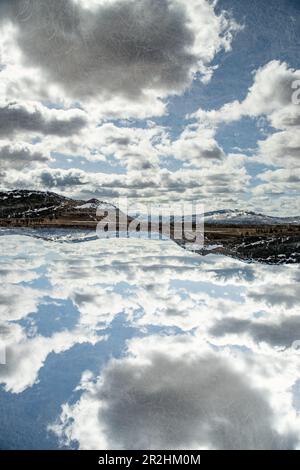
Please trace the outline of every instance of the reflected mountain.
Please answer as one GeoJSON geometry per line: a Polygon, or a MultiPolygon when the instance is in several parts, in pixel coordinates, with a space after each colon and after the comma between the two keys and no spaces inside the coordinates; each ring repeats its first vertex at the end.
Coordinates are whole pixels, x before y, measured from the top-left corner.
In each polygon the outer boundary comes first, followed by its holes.
{"type": "Polygon", "coordinates": [[[181,248],[169,240],[99,239],[85,243],[55,243],[18,234],[1,237],[3,249],[0,266],[2,292],[0,300],[0,346],[4,347],[6,364],[0,364],[0,446],[4,449],[66,449],[194,449],[295,449],[300,447],[299,385],[300,373],[299,353],[292,344],[300,340],[299,307],[299,264],[273,265],[254,263],[249,265],[233,258],[210,254],[205,257],[181,248]]]}

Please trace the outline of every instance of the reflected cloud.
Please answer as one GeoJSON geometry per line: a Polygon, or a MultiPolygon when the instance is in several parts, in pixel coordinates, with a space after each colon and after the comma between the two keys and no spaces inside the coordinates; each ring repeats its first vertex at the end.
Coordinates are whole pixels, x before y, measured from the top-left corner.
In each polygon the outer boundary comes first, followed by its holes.
{"type": "Polygon", "coordinates": [[[0,365],[0,384],[4,384],[6,392],[21,393],[33,385],[37,382],[39,373],[51,353],[59,354],[70,349],[76,344],[81,344],[87,342],[95,344],[105,338],[101,338],[95,333],[78,329],[53,334],[51,337],[45,337],[38,335],[32,338],[28,337],[22,327],[18,325],[11,325],[6,330],[4,335],[2,336],[3,331],[1,331],[1,337],[6,347],[6,365],[0,365]]]}
{"type": "Polygon", "coordinates": [[[299,266],[267,266],[256,264],[248,265],[236,260],[213,255],[203,257],[183,251],[170,241],[127,240],[121,239],[97,240],[79,244],[59,244],[17,236],[4,237],[7,254],[0,266],[2,278],[0,338],[7,348],[7,365],[0,367],[0,381],[6,393],[21,394],[37,384],[52,354],[59,355],[67,351],[71,359],[76,345],[96,345],[106,339],[110,340],[111,350],[103,342],[103,351],[109,351],[104,361],[93,357],[93,368],[88,355],[80,364],[74,384],[82,373],[83,377],[76,390],[76,398],[64,399],[61,415],[50,427],[61,443],[70,446],[77,442],[80,448],[216,448],[265,448],[276,449],[297,448],[300,428],[296,405],[299,401],[297,382],[300,376],[299,355],[290,347],[294,340],[300,339],[300,323],[298,319],[300,299],[298,290],[299,266]],[[120,334],[120,321],[129,329],[120,334]],[[88,366],[94,372],[84,373],[88,366]],[[122,345],[130,337],[126,348],[122,345]]]}
{"type": "Polygon", "coordinates": [[[265,286],[259,290],[251,292],[249,295],[249,297],[256,301],[263,302],[271,306],[281,305],[288,309],[295,308],[293,307],[299,306],[300,300],[300,284],[287,284],[285,278],[284,283],[269,286],[265,286]]]}
{"type": "Polygon", "coordinates": [[[251,336],[256,343],[266,342],[267,343],[274,347],[291,348],[294,342],[300,340],[300,316],[292,316],[282,320],[277,323],[269,323],[255,322],[248,320],[240,320],[236,318],[227,318],[217,323],[209,332],[214,336],[221,337],[227,335],[236,335],[247,334],[251,336]]]}
{"type": "Polygon", "coordinates": [[[30,313],[36,311],[39,301],[43,295],[40,291],[27,287],[16,285],[2,284],[2,291],[0,294],[0,309],[1,321],[7,321],[18,320],[24,317],[30,313]]]}
{"type": "Polygon", "coordinates": [[[72,441],[78,441],[81,449],[113,448],[118,449],[193,449],[197,448],[226,449],[278,449],[295,448],[299,438],[293,429],[292,425],[279,433],[280,424],[276,422],[279,418],[271,407],[268,395],[261,389],[252,386],[249,375],[234,367],[233,355],[229,358],[190,336],[164,338],[154,337],[133,341],[129,344],[128,353],[123,359],[111,361],[97,379],[85,373],[80,387],[85,391],[79,401],[73,405],[64,404],[59,420],[49,428],[58,435],[63,443],[68,445],[72,441]]]}

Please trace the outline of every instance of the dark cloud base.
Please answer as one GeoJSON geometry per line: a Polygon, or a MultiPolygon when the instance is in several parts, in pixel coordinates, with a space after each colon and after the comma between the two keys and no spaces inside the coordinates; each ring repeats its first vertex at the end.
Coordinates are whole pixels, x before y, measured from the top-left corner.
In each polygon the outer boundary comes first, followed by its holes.
{"type": "Polygon", "coordinates": [[[78,98],[105,93],[115,93],[129,96],[133,99],[148,89],[167,91],[180,91],[191,81],[191,70],[197,63],[196,57],[189,51],[194,42],[194,34],[188,26],[185,9],[177,3],[164,0],[117,1],[111,4],[100,5],[94,12],[84,9],[70,0],[43,0],[33,1],[15,0],[7,7],[8,2],[2,2],[2,8],[6,3],[6,13],[18,27],[18,42],[25,56],[27,63],[41,67],[51,79],[64,86],[65,90],[78,98]]]}
{"type": "Polygon", "coordinates": [[[219,357],[209,354],[193,359],[175,359],[156,350],[147,355],[147,363],[139,364],[138,360],[126,360],[114,361],[107,367],[102,376],[101,384],[97,392],[97,398],[101,404],[98,416],[100,428],[105,430],[106,437],[111,448],[130,449],[182,449],[195,445],[220,449],[292,449],[296,442],[294,434],[279,435],[273,428],[273,413],[263,393],[250,387],[242,376],[233,371],[226,362],[219,357]]]}

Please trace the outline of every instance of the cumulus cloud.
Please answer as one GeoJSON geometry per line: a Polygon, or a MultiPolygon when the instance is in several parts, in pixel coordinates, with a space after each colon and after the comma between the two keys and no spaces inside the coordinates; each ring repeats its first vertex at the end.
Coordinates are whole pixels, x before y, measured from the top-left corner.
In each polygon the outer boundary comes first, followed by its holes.
{"type": "Polygon", "coordinates": [[[296,283],[294,284],[287,284],[286,282],[279,285],[274,284],[268,288],[266,286],[262,286],[258,289],[254,290],[249,293],[249,297],[254,299],[257,301],[261,301],[266,303],[270,305],[280,305],[286,308],[291,310],[293,307],[297,307],[299,303],[300,285],[296,283]]]}
{"type": "Polygon", "coordinates": [[[217,198],[231,197],[241,195],[246,191],[250,178],[244,166],[244,159],[237,156],[230,156],[218,164],[199,169],[183,169],[172,171],[160,168],[132,169],[125,174],[112,173],[90,172],[74,168],[69,169],[49,168],[34,169],[25,174],[11,171],[9,175],[2,177],[3,186],[13,186],[25,188],[48,189],[60,188],[71,194],[80,191],[82,197],[116,198],[121,195],[141,201],[146,198],[150,201],[177,201],[183,198],[187,201],[201,200],[201,198],[209,199],[214,197],[214,201],[217,205],[217,198]]]}
{"type": "Polygon", "coordinates": [[[47,169],[43,169],[38,176],[40,183],[42,187],[53,188],[65,188],[70,186],[73,187],[80,186],[88,183],[88,181],[85,181],[85,172],[76,169],[70,170],[65,170],[57,169],[53,170],[47,169]]]}
{"type": "MultiPolygon", "coordinates": [[[[197,125],[190,125],[177,137],[160,127],[144,129],[109,123],[99,125],[99,120],[161,116],[168,111],[168,96],[183,93],[192,83],[193,79],[208,81],[214,71],[213,60],[218,52],[230,50],[235,33],[241,29],[227,11],[216,12],[216,3],[203,0],[160,0],[156,2],[148,0],[71,0],[37,1],[14,0],[1,2],[0,93],[0,136],[15,138],[20,134],[30,145],[33,134],[37,134],[44,144],[35,149],[35,156],[26,155],[26,161],[34,160],[38,166],[53,152],[105,163],[109,167],[110,175],[100,173],[93,175],[80,169],[66,170],[47,168],[31,174],[35,188],[59,188],[73,195],[90,189],[89,196],[96,191],[98,196],[109,198],[121,195],[152,199],[206,199],[211,209],[229,206],[244,207],[249,204],[253,209],[284,212],[290,201],[283,196],[289,192],[295,199],[292,203],[296,214],[300,201],[296,202],[296,184],[286,180],[278,182],[278,172],[259,175],[250,201],[242,200],[251,179],[245,167],[247,163],[243,155],[227,155],[217,139],[216,128],[219,124],[236,121],[245,116],[256,118],[266,116],[268,121],[278,132],[258,142],[258,150],[249,163],[260,163],[287,170],[299,167],[299,144],[298,139],[299,107],[291,103],[292,83],[300,78],[300,72],[274,59],[253,73],[253,82],[244,100],[228,103],[219,110],[205,111],[200,109],[194,116],[197,120],[197,125]],[[37,102],[51,104],[51,110],[37,102]],[[113,164],[118,166],[119,173],[114,174],[113,164]],[[118,174],[126,170],[124,177],[118,174]]],[[[0,177],[5,189],[18,185],[30,187],[29,176],[14,172],[9,175],[4,170],[23,168],[20,158],[3,158],[0,177]]]]}
{"type": "Polygon", "coordinates": [[[204,129],[196,125],[191,125],[186,127],[176,140],[165,139],[165,140],[160,147],[160,151],[166,155],[170,155],[178,160],[184,161],[186,166],[201,167],[208,167],[220,162],[225,159],[226,156],[223,150],[217,142],[215,138],[215,131],[211,129],[204,129]]]}
{"type": "Polygon", "coordinates": [[[247,334],[251,336],[256,343],[264,342],[269,344],[273,347],[287,348],[291,348],[294,342],[300,340],[300,320],[299,316],[291,316],[280,321],[279,322],[267,323],[256,321],[247,320],[235,318],[227,318],[217,322],[209,332],[213,335],[222,337],[226,335],[236,335],[247,334]]]}
{"type": "Polygon", "coordinates": [[[18,320],[24,317],[30,313],[36,311],[39,302],[41,297],[42,297],[42,293],[35,289],[31,289],[31,288],[13,284],[5,284],[2,278],[3,291],[0,297],[0,310],[2,321],[11,321],[18,320]]]}
{"type": "Polygon", "coordinates": [[[298,171],[297,163],[295,163],[295,167],[286,168],[284,169],[268,170],[259,174],[258,179],[262,182],[252,189],[252,194],[254,198],[260,198],[266,202],[267,202],[268,198],[275,198],[276,196],[280,196],[278,203],[280,204],[279,209],[283,214],[293,215],[297,216],[300,210],[300,188],[299,184],[300,180],[300,171],[298,171]]]}
{"type": "Polygon", "coordinates": [[[244,116],[257,117],[261,115],[266,115],[269,119],[272,125],[278,129],[296,125],[299,118],[299,106],[292,104],[292,97],[294,90],[292,86],[295,81],[300,79],[300,70],[296,70],[291,68],[284,62],[273,60],[257,70],[254,74],[253,83],[249,89],[246,97],[242,102],[236,101],[225,104],[221,109],[206,112],[200,109],[192,115],[201,121],[216,124],[224,122],[231,122],[239,120],[244,116]]]}
{"type": "Polygon", "coordinates": [[[87,123],[87,118],[84,112],[77,110],[61,110],[49,109],[37,103],[23,103],[11,102],[0,104],[0,136],[6,136],[20,132],[29,132],[47,135],[69,136],[80,131],[87,123]]]}
{"type": "Polygon", "coordinates": [[[255,75],[253,84],[249,91],[245,101],[241,104],[242,108],[242,113],[251,116],[257,116],[263,114],[270,115],[271,123],[276,127],[280,129],[285,126],[281,119],[285,114],[289,110],[297,111],[297,106],[292,106],[293,83],[300,78],[300,70],[296,70],[289,67],[287,63],[274,60],[270,62],[258,70],[255,75]],[[280,117],[279,112],[284,114],[280,117]],[[275,126],[275,121],[277,121],[277,126],[275,126]]]}
{"type": "MultiPolygon", "coordinates": [[[[148,122],[146,128],[119,126],[113,123],[106,123],[97,127],[88,127],[79,135],[75,135],[66,141],[47,140],[47,147],[58,150],[65,154],[71,154],[82,155],[89,160],[94,161],[101,159],[108,159],[113,156],[115,160],[129,171],[141,170],[159,170],[163,159],[168,158],[177,160],[177,164],[183,162],[184,167],[207,168],[223,164],[227,156],[221,146],[217,143],[214,130],[198,128],[198,126],[187,126],[177,139],[172,139],[167,128],[148,122]]],[[[241,156],[236,154],[237,162],[241,156]]]]}
{"type": "Polygon", "coordinates": [[[105,93],[123,95],[135,99],[148,90],[153,90],[162,95],[181,91],[190,84],[193,76],[198,71],[203,71],[206,78],[210,73],[209,64],[220,49],[229,50],[234,33],[239,30],[239,26],[223,12],[218,17],[213,9],[215,5],[205,0],[194,0],[187,6],[182,0],[162,0],[155,2],[148,0],[135,1],[131,0],[99,1],[85,6],[80,2],[55,0],[51,2],[15,0],[11,2],[9,18],[17,27],[17,41],[28,64],[40,67],[45,71],[50,79],[62,85],[67,93],[78,99],[105,93]]]}
{"type": "Polygon", "coordinates": [[[33,165],[35,166],[47,163],[50,159],[49,155],[46,153],[38,146],[22,143],[12,144],[5,141],[0,142],[0,169],[15,169],[20,170],[33,165]]]}
{"type": "Polygon", "coordinates": [[[79,344],[87,342],[94,344],[102,340],[97,335],[90,331],[86,331],[82,329],[76,329],[69,331],[57,332],[47,338],[41,335],[36,335],[32,338],[28,337],[20,325],[11,325],[7,330],[6,335],[2,336],[6,349],[6,364],[0,366],[0,383],[5,385],[5,390],[14,393],[21,393],[29,387],[33,386],[38,379],[39,371],[43,367],[50,353],[59,354],[72,348],[75,344],[79,344]]]}
{"type": "Polygon", "coordinates": [[[114,448],[119,449],[187,449],[191,448],[230,449],[285,449],[295,447],[298,438],[290,429],[280,434],[274,426],[275,416],[263,391],[250,385],[243,374],[234,368],[226,358],[206,347],[198,339],[197,345],[192,336],[172,337],[167,338],[155,337],[131,341],[127,356],[119,360],[111,360],[96,381],[85,373],[80,388],[85,391],[79,401],[73,405],[64,405],[59,421],[50,428],[67,444],[74,440],[79,442],[80,449],[114,448]]]}
{"type": "MultiPolygon", "coordinates": [[[[264,140],[259,142],[259,155],[258,160],[263,161],[269,165],[292,169],[295,167],[296,173],[290,171],[290,176],[299,174],[300,170],[300,127],[275,133],[264,140]]],[[[299,117],[300,115],[300,105],[299,107],[299,117]]]]}
{"type": "Polygon", "coordinates": [[[68,250],[60,244],[54,246],[39,240],[5,236],[6,253],[14,253],[13,276],[7,277],[11,259],[8,255],[2,280],[1,316],[5,328],[0,332],[9,349],[9,364],[0,370],[0,380],[10,392],[19,393],[36,383],[50,353],[60,354],[78,344],[99,342],[99,329],[110,327],[118,315],[124,316],[131,332],[152,333],[154,325],[159,336],[131,342],[122,359],[111,362],[98,378],[86,377],[81,396],[75,404],[64,405],[61,420],[55,429],[62,439],[76,439],[82,448],[108,448],[115,446],[122,448],[142,441],[142,445],[178,446],[194,448],[253,447],[290,448],[296,445],[291,429],[300,429],[292,407],[290,390],[299,375],[298,356],[290,350],[282,351],[283,347],[292,343],[299,328],[297,320],[299,297],[297,286],[299,271],[297,266],[275,266],[249,265],[227,258],[210,256],[202,258],[193,253],[186,253],[173,243],[125,239],[97,240],[84,244],[68,244],[68,250]],[[45,337],[42,328],[39,332],[39,305],[45,302],[45,296],[62,305],[62,300],[70,300],[77,309],[76,326],[61,332],[55,320],[51,335],[45,337]],[[229,333],[225,319],[245,320],[246,332],[229,333]],[[27,337],[23,322],[18,325],[15,321],[23,320],[30,313],[36,330],[27,337]],[[36,273],[40,281],[35,288],[28,277],[26,284],[22,283],[24,270],[36,273]],[[218,336],[212,333],[211,327],[224,324],[224,335],[218,336]],[[47,263],[48,253],[56,252],[55,263],[47,263]],[[127,409],[136,411],[137,419],[133,420],[127,409]],[[31,254],[31,259],[22,259],[24,251],[31,254]],[[153,418],[146,420],[151,408],[154,412],[153,418]],[[203,337],[213,346],[203,346],[203,337]],[[168,423],[172,423],[171,432],[167,433],[168,423]],[[118,429],[126,429],[122,435],[118,429]],[[174,409],[182,410],[175,415],[174,409]]]}
{"type": "Polygon", "coordinates": [[[254,118],[265,117],[267,121],[275,130],[269,131],[267,136],[257,142],[257,150],[253,156],[253,162],[257,162],[277,169],[273,171],[264,172],[258,175],[258,179],[267,180],[267,183],[257,184],[253,191],[254,198],[252,203],[269,204],[268,197],[273,196],[273,209],[277,208],[274,196],[278,196],[277,209],[283,212],[285,206],[294,207],[295,212],[299,211],[300,205],[299,193],[293,181],[299,172],[300,164],[300,106],[293,102],[292,98],[295,91],[295,83],[299,82],[300,76],[300,71],[289,67],[287,63],[273,60],[255,71],[253,78],[253,83],[243,101],[235,101],[225,104],[222,108],[210,111],[198,110],[193,116],[197,121],[199,127],[216,129],[219,125],[241,120],[244,116],[254,118]],[[283,198],[290,193],[296,199],[290,201],[283,198]],[[281,181],[277,180],[281,171],[281,181]]]}
{"type": "MultiPolygon", "coordinates": [[[[28,144],[32,142],[32,134],[37,134],[42,140],[41,145],[34,151],[49,155],[54,152],[66,155],[79,155],[89,160],[106,162],[112,158],[127,171],[125,175],[115,174],[111,166],[111,174],[86,172],[81,169],[40,168],[25,175],[17,172],[21,165],[3,164],[4,169],[14,169],[9,175],[2,171],[1,178],[3,188],[26,187],[61,189],[73,195],[89,189],[89,196],[94,193],[104,198],[122,195],[153,199],[171,197],[178,200],[183,193],[189,200],[200,196],[208,197],[219,192],[220,198],[230,198],[231,191],[241,192],[248,182],[248,176],[237,159],[232,188],[227,172],[233,170],[232,157],[228,159],[212,133],[189,128],[173,143],[166,130],[156,125],[145,128],[118,126],[112,123],[99,126],[99,118],[143,117],[166,113],[167,102],[164,98],[175,93],[181,93],[196,79],[208,80],[214,69],[210,64],[220,50],[230,50],[234,35],[240,28],[231,16],[222,11],[217,14],[215,9],[216,3],[203,0],[162,0],[158,2],[125,0],[85,2],[56,0],[52,2],[15,0],[11,2],[2,2],[2,43],[0,96],[3,103],[0,109],[1,133],[14,139],[19,133],[28,144]],[[184,163],[186,167],[198,168],[200,172],[166,170],[160,162],[166,156],[184,163]],[[38,102],[51,103],[50,110],[38,102]]],[[[36,165],[42,163],[36,154],[36,165]]]]}
{"type": "Polygon", "coordinates": [[[271,133],[266,139],[258,141],[258,154],[256,160],[265,164],[287,168],[299,167],[300,163],[300,154],[299,131],[300,107],[292,102],[292,96],[294,92],[293,85],[295,81],[300,79],[300,70],[289,68],[287,64],[274,60],[257,70],[254,75],[253,84],[249,89],[246,98],[240,102],[236,101],[227,104],[218,110],[206,112],[200,109],[193,115],[204,125],[209,125],[214,126],[239,120],[243,117],[248,116],[255,118],[265,115],[272,126],[280,132],[271,133]]]}
{"type": "Polygon", "coordinates": [[[107,159],[112,156],[121,165],[125,167],[129,170],[141,170],[150,169],[158,166],[160,155],[158,144],[164,141],[166,134],[166,130],[162,127],[154,125],[146,128],[119,126],[112,123],[106,123],[96,128],[87,129],[79,136],[74,136],[65,146],[64,152],[68,152],[68,148],[79,155],[84,155],[87,159],[96,161],[102,158],[107,159]]]}

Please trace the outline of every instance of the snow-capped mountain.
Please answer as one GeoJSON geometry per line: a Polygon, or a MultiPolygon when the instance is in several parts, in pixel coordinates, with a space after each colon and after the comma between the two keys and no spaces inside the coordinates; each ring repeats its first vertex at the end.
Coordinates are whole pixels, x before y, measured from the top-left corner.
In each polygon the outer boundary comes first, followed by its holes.
{"type": "Polygon", "coordinates": [[[292,217],[275,217],[253,212],[249,211],[235,210],[221,210],[217,211],[208,212],[204,214],[204,221],[207,223],[216,223],[230,225],[228,224],[255,225],[265,225],[288,224],[300,224],[300,216],[292,217]]]}
{"type": "Polygon", "coordinates": [[[86,201],[84,201],[75,207],[75,209],[92,209],[97,210],[97,209],[106,211],[107,210],[116,210],[116,207],[113,205],[109,203],[101,201],[97,199],[92,199],[85,202],[86,201]]]}

